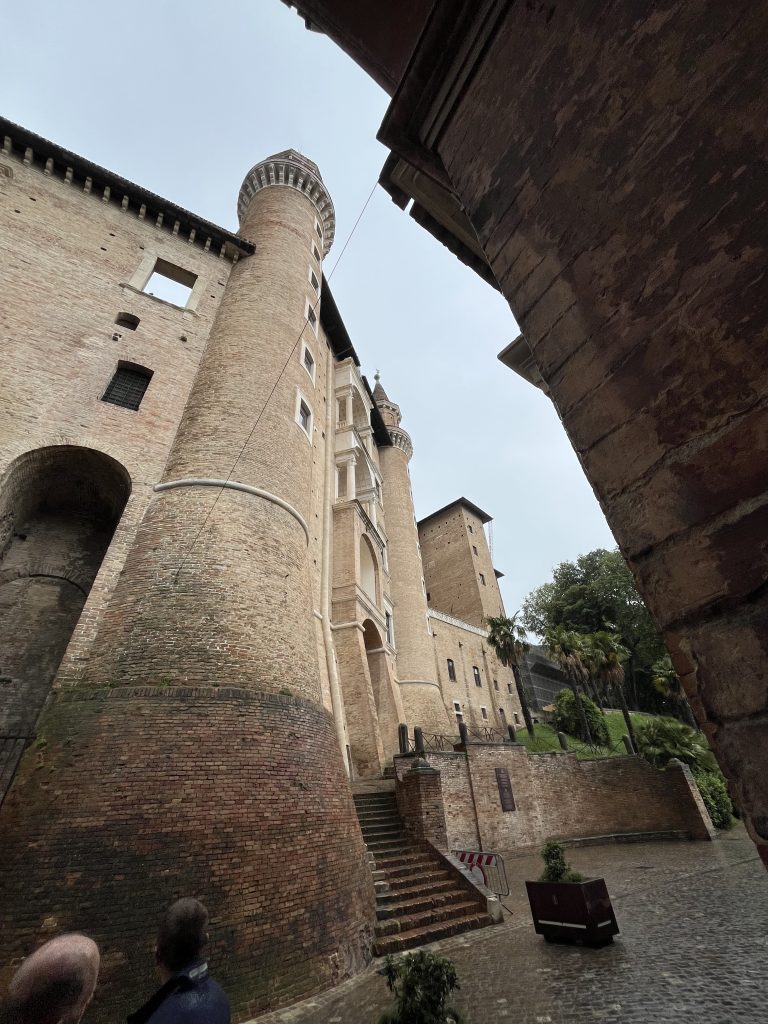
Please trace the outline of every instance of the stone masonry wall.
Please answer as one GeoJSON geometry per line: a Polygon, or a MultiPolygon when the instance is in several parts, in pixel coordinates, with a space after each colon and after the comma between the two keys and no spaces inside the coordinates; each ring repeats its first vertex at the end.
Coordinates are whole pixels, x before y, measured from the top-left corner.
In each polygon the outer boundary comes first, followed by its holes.
{"type": "Polygon", "coordinates": [[[211,911],[211,963],[232,1001],[235,1020],[243,1020],[339,981],[367,963],[373,907],[372,881],[332,722],[320,707],[295,698],[222,688],[158,688],[65,691],[42,715],[37,746],[28,749],[2,813],[0,895],[0,989],[29,950],[59,931],[82,930],[93,936],[103,951],[100,984],[89,1017],[97,1023],[122,1019],[153,989],[153,944],[160,915],[170,902],[181,895],[199,896],[211,911]],[[34,878],[30,877],[30,848],[34,849],[34,878]]]}
{"type": "Polygon", "coordinates": [[[748,826],[768,864],[768,600],[765,587],[768,576],[768,302],[766,288],[765,164],[768,81],[763,65],[768,9],[745,0],[685,4],[664,0],[632,3],[509,4],[437,144],[442,163],[520,325],[559,414],[670,651],[696,714],[750,819],[748,826]]]}
{"type": "MultiPolygon", "coordinates": [[[[675,764],[660,772],[638,757],[623,757],[581,762],[571,753],[531,755],[520,745],[470,744],[466,752],[427,752],[426,760],[441,772],[449,844],[453,848],[487,849],[506,850],[543,843],[548,838],[579,838],[622,833],[683,831],[695,839],[712,839],[714,832],[689,771],[675,764]],[[515,811],[502,811],[496,774],[497,767],[508,771],[515,803],[515,811]]],[[[409,758],[399,758],[404,771],[409,758]]]]}

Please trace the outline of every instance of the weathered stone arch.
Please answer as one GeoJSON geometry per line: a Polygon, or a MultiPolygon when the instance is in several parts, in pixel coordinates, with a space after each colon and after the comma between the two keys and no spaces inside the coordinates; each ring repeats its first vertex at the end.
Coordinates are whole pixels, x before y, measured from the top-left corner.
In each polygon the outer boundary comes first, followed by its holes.
{"type": "Polygon", "coordinates": [[[0,737],[30,737],[132,488],[129,474],[117,460],[94,449],[64,444],[29,450],[14,459],[0,478],[0,707],[0,737]]]}

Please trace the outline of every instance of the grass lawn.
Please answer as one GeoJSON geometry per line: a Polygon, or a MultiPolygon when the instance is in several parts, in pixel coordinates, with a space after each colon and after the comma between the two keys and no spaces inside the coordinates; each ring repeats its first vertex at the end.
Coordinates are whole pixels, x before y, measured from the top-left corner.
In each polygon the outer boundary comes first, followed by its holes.
{"type": "MultiPolygon", "coordinates": [[[[626,726],[621,712],[607,712],[606,716],[608,729],[611,742],[609,748],[590,749],[577,739],[568,736],[569,746],[581,759],[594,759],[600,757],[626,755],[626,750],[621,739],[626,732],[626,726]]],[[[533,753],[557,751],[561,750],[556,730],[551,726],[540,723],[534,726],[535,735],[532,739],[523,725],[517,729],[517,740],[533,753]]],[[[632,723],[638,723],[648,716],[631,711],[632,723]]]]}

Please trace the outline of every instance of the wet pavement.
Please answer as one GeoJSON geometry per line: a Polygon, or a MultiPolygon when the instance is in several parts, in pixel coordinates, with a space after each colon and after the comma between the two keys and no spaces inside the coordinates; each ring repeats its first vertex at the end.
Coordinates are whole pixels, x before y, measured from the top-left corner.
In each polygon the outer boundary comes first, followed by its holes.
{"type": "MultiPolygon", "coordinates": [[[[502,900],[508,909],[503,924],[426,946],[454,960],[462,988],[453,1001],[469,1024],[511,1020],[521,1024],[620,1024],[757,1024],[768,1021],[768,878],[751,843],[740,826],[711,843],[665,842],[574,847],[567,850],[571,866],[588,876],[602,875],[606,880],[621,932],[612,945],[596,950],[547,943],[534,933],[524,888],[524,879],[537,877],[542,867],[538,855],[505,855],[511,893],[502,900]]],[[[390,1001],[385,982],[376,972],[377,961],[370,969],[336,988],[287,1009],[257,1018],[260,1024],[375,1024],[390,1001]]]]}

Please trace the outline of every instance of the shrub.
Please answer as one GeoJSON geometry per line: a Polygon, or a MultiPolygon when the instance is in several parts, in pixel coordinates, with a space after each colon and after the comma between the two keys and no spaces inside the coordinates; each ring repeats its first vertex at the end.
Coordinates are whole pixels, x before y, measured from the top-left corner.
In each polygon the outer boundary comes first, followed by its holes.
{"type": "Polygon", "coordinates": [[[715,828],[720,829],[730,829],[733,823],[732,812],[732,805],[724,777],[719,771],[704,771],[698,770],[693,773],[703,800],[715,828]]]}
{"type": "Polygon", "coordinates": [[[544,861],[545,868],[539,880],[543,882],[579,882],[583,880],[583,876],[569,867],[565,858],[565,852],[563,846],[555,840],[548,840],[542,850],[541,856],[544,861]]]}
{"type": "Polygon", "coordinates": [[[703,735],[678,720],[665,717],[648,718],[636,726],[636,735],[640,754],[653,765],[660,768],[665,767],[671,758],[676,758],[693,769],[704,771],[717,771],[716,762],[704,739],[703,735]]]}
{"type": "MultiPolygon", "coordinates": [[[[583,725],[574,694],[571,689],[564,689],[556,696],[554,718],[556,729],[587,742],[588,738],[584,733],[583,725]]],[[[609,746],[609,735],[607,725],[604,717],[595,703],[582,692],[580,696],[593,743],[602,746],[609,746]]]]}
{"type": "Polygon", "coordinates": [[[453,990],[459,988],[455,967],[450,960],[427,951],[421,951],[396,960],[387,955],[384,968],[379,972],[385,976],[389,990],[394,993],[395,1006],[379,1019],[379,1024],[460,1024],[462,1019],[456,1010],[446,1006],[446,1001],[453,990]]]}

